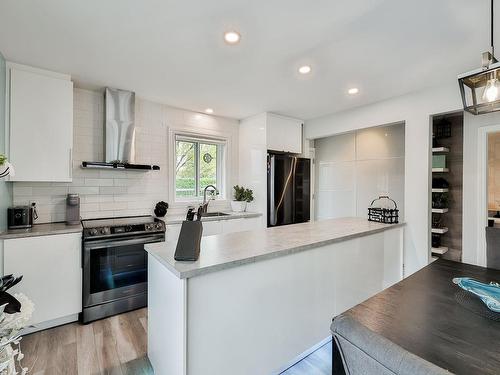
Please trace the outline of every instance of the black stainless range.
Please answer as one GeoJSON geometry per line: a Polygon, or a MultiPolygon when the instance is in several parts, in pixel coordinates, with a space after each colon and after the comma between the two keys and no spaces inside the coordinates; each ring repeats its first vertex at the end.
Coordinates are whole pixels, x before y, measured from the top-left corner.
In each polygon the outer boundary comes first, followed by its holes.
{"type": "Polygon", "coordinates": [[[165,241],[165,225],[163,221],[156,219],[151,216],[137,216],[106,219],[82,220],[83,230],[83,308],[81,316],[81,322],[86,323],[109,316],[147,306],[147,254],[144,248],[144,244],[165,241]]]}

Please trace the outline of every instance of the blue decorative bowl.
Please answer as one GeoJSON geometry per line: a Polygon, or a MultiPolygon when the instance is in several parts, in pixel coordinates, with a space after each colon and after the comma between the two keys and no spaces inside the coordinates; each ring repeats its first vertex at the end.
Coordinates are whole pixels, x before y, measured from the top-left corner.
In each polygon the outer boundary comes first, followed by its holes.
{"type": "Polygon", "coordinates": [[[454,278],[453,282],[463,289],[474,294],[479,297],[482,301],[490,310],[495,312],[500,313],[500,284],[492,282],[489,284],[485,284],[468,277],[464,277],[462,278],[454,278]]]}

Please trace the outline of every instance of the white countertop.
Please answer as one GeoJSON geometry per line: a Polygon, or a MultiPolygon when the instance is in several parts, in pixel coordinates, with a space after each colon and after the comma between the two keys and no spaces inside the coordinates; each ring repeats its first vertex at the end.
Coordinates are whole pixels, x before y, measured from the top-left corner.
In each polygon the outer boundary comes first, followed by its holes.
{"type": "Polygon", "coordinates": [[[258,261],[286,255],[333,243],[367,235],[398,227],[405,224],[390,225],[371,222],[364,218],[339,218],[256,230],[203,237],[201,244],[201,251],[199,259],[194,262],[175,262],[174,255],[176,247],[176,242],[165,242],[145,245],[147,252],[158,260],[175,275],[180,278],[188,278],[237,266],[258,261]]]}
{"type": "Polygon", "coordinates": [[[83,231],[81,224],[71,225],[61,222],[63,223],[57,223],[35,224],[32,228],[24,229],[9,229],[3,232],[0,232],[0,240],[1,240],[30,237],[43,236],[61,234],[78,233],[83,231]]]}

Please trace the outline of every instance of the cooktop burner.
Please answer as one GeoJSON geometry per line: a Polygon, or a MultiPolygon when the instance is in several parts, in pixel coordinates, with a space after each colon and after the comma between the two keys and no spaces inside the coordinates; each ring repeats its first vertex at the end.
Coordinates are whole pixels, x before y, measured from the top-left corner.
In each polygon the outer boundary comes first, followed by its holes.
{"type": "Polygon", "coordinates": [[[84,240],[90,238],[98,238],[119,236],[125,234],[129,235],[131,234],[138,235],[146,233],[152,233],[165,232],[165,226],[164,222],[151,216],[135,216],[131,217],[122,217],[112,218],[92,219],[82,220],[83,232],[84,240]]]}

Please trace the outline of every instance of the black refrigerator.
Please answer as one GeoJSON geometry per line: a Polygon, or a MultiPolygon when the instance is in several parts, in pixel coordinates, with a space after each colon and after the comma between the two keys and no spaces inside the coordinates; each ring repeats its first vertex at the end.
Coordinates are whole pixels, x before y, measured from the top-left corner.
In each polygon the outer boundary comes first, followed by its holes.
{"type": "Polygon", "coordinates": [[[304,222],[310,221],[310,159],[300,158],[285,154],[268,153],[267,158],[267,226],[271,227],[304,222]]]}

